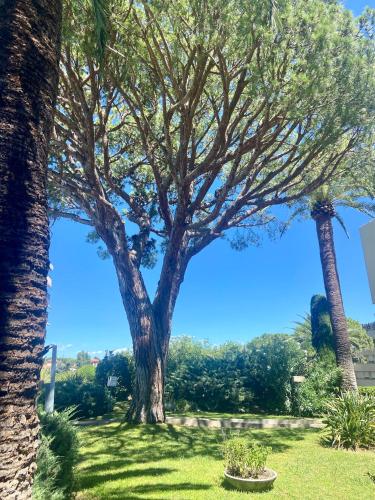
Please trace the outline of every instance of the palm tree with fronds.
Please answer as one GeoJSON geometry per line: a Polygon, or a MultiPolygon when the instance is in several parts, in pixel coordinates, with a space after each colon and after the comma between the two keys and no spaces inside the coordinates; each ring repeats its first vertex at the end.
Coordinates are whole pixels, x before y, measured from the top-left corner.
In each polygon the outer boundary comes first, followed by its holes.
{"type": "Polygon", "coordinates": [[[372,200],[374,196],[372,172],[361,169],[362,178],[352,172],[344,177],[338,178],[329,185],[325,185],[318,189],[310,198],[303,200],[293,214],[288,223],[297,216],[310,216],[315,223],[320,252],[320,258],[326,295],[328,304],[334,339],[336,360],[337,364],[342,370],[342,390],[357,390],[357,385],[352,357],[351,346],[343,302],[334,241],[334,230],[332,220],[336,219],[348,235],[343,219],[337,210],[340,207],[348,207],[359,211],[371,217],[375,217],[375,204],[372,200]]]}

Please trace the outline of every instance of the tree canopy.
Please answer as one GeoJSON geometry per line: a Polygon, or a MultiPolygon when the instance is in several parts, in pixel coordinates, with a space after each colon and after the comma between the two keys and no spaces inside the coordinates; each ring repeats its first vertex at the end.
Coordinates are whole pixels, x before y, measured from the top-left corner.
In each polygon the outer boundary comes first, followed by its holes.
{"type": "Polygon", "coordinates": [[[100,220],[98,201],[115,205],[124,219],[132,222],[127,230],[131,250],[139,264],[160,237],[171,244],[177,228],[182,226],[189,257],[231,228],[251,228],[269,220],[264,211],[267,207],[297,199],[330,178],[361,141],[373,115],[374,82],[372,41],[361,33],[359,25],[350,13],[334,2],[282,0],[271,13],[268,2],[226,1],[127,2],[118,0],[109,2],[109,16],[105,56],[101,66],[95,59],[91,31],[82,24],[85,13],[67,9],[66,34],[62,61],[60,95],[55,131],[55,148],[50,173],[55,201],[54,212],[94,225],[100,220]]]}

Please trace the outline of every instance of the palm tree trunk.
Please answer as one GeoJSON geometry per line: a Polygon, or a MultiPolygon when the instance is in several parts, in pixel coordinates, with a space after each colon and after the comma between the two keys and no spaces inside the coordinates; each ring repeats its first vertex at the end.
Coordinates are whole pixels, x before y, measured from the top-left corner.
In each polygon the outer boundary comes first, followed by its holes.
{"type": "Polygon", "coordinates": [[[335,344],[335,350],[337,365],[342,368],[343,374],[342,386],[343,390],[357,390],[357,385],[352,358],[346,318],[344,310],[335,252],[333,232],[332,220],[330,215],[321,215],[314,218],[316,223],[316,227],[320,250],[320,256],[327,299],[329,306],[330,315],[335,344]]]}
{"type": "Polygon", "coordinates": [[[2,500],[31,498],[32,481],[35,465],[39,427],[35,403],[44,346],[46,319],[49,234],[46,195],[47,152],[49,135],[52,127],[53,108],[57,93],[61,14],[61,0],[3,0],[0,4],[0,458],[0,496],[2,500]]]}

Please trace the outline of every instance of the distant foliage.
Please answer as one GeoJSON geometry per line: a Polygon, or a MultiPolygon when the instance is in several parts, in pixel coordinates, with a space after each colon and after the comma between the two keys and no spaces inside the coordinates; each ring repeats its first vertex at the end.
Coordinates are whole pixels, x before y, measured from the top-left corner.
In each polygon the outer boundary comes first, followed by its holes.
{"type": "Polygon", "coordinates": [[[41,443],[38,451],[37,462],[37,470],[34,481],[33,490],[33,498],[36,500],[65,500],[71,498],[74,484],[74,467],[77,462],[78,456],[78,442],[77,429],[72,425],[73,409],[68,409],[64,411],[48,414],[41,412],[39,416],[41,424],[41,443]]]}
{"type": "Polygon", "coordinates": [[[90,364],[90,357],[88,353],[89,352],[81,351],[77,353],[77,366],[79,367],[90,364]]]}
{"type": "MultiPolygon", "coordinates": [[[[84,366],[74,372],[66,372],[59,374],[56,379],[55,392],[55,408],[58,410],[63,410],[73,406],[77,408],[76,413],[78,418],[90,418],[102,415],[112,410],[114,401],[110,393],[107,388],[95,382],[95,368],[90,366],[84,366]]],[[[44,389],[40,400],[42,404],[45,396],[46,389],[44,389]]]]}
{"type": "Polygon", "coordinates": [[[234,437],[226,440],[223,447],[225,466],[226,472],[233,476],[244,478],[256,478],[264,471],[268,455],[271,451],[271,447],[265,447],[249,441],[248,438],[242,437],[234,437]]]}
{"type": "Polygon", "coordinates": [[[338,448],[352,449],[365,448],[371,448],[375,446],[375,398],[359,394],[352,391],[343,394],[339,397],[327,404],[325,420],[326,428],[326,441],[332,446],[338,448]]]}
{"type": "Polygon", "coordinates": [[[76,378],[79,378],[86,382],[95,382],[96,370],[95,366],[89,365],[84,365],[80,367],[74,372],[76,378]]]}
{"type": "Polygon", "coordinates": [[[374,342],[372,338],[368,335],[366,331],[359,322],[351,318],[347,318],[348,331],[351,344],[352,350],[354,356],[360,356],[361,350],[374,349],[374,342]]]}
{"type": "MultiPolygon", "coordinates": [[[[352,352],[355,357],[359,355],[360,351],[374,348],[374,344],[373,340],[359,322],[353,319],[348,317],[347,322],[349,336],[352,352]]],[[[293,336],[303,349],[307,351],[310,357],[314,357],[317,351],[313,345],[312,322],[311,315],[307,314],[301,321],[297,322],[293,334],[293,336]]],[[[323,356],[329,350],[334,353],[333,345],[329,347],[330,342],[325,342],[327,348],[323,350],[323,356]]],[[[316,338],[315,345],[320,345],[318,340],[316,338]]],[[[321,296],[313,296],[316,297],[323,297],[321,296]]],[[[322,355],[322,349],[320,353],[322,355]]]]}

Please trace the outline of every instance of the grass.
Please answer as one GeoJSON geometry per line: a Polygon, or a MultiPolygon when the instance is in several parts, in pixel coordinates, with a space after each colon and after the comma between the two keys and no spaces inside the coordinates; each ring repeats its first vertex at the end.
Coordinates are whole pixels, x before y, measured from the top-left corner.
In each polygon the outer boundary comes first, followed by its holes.
{"type": "MultiPolygon", "coordinates": [[[[258,419],[263,418],[286,419],[293,419],[300,418],[287,415],[276,415],[260,413],[228,413],[218,412],[193,411],[189,412],[167,412],[167,416],[180,417],[194,417],[201,418],[224,419],[228,419],[232,418],[239,419],[258,419]]],[[[122,420],[128,408],[128,402],[120,402],[115,405],[112,411],[102,416],[95,417],[91,419],[83,419],[86,420],[99,420],[115,418],[122,420]]]]}
{"type": "Polygon", "coordinates": [[[320,430],[283,429],[240,431],[244,435],[249,435],[257,441],[272,447],[273,451],[268,461],[269,466],[277,471],[279,476],[272,491],[260,494],[246,494],[230,490],[223,481],[223,464],[221,454],[222,435],[220,431],[167,425],[146,425],[138,427],[117,423],[80,429],[81,444],[80,461],[77,470],[78,500],[104,499],[109,500],[134,500],[138,499],[157,500],[212,500],[249,498],[270,499],[296,499],[311,500],[322,499],[369,500],[375,498],[375,485],[370,475],[375,473],[374,453],[365,451],[355,452],[339,451],[323,447],[319,444],[320,430]]]}
{"type": "Polygon", "coordinates": [[[270,414],[250,413],[230,413],[210,412],[199,411],[195,412],[167,412],[167,416],[180,417],[194,417],[201,418],[224,419],[228,419],[232,418],[237,419],[259,419],[263,418],[270,419],[268,418],[277,419],[295,419],[300,417],[296,417],[285,415],[274,415],[270,414]]]}

